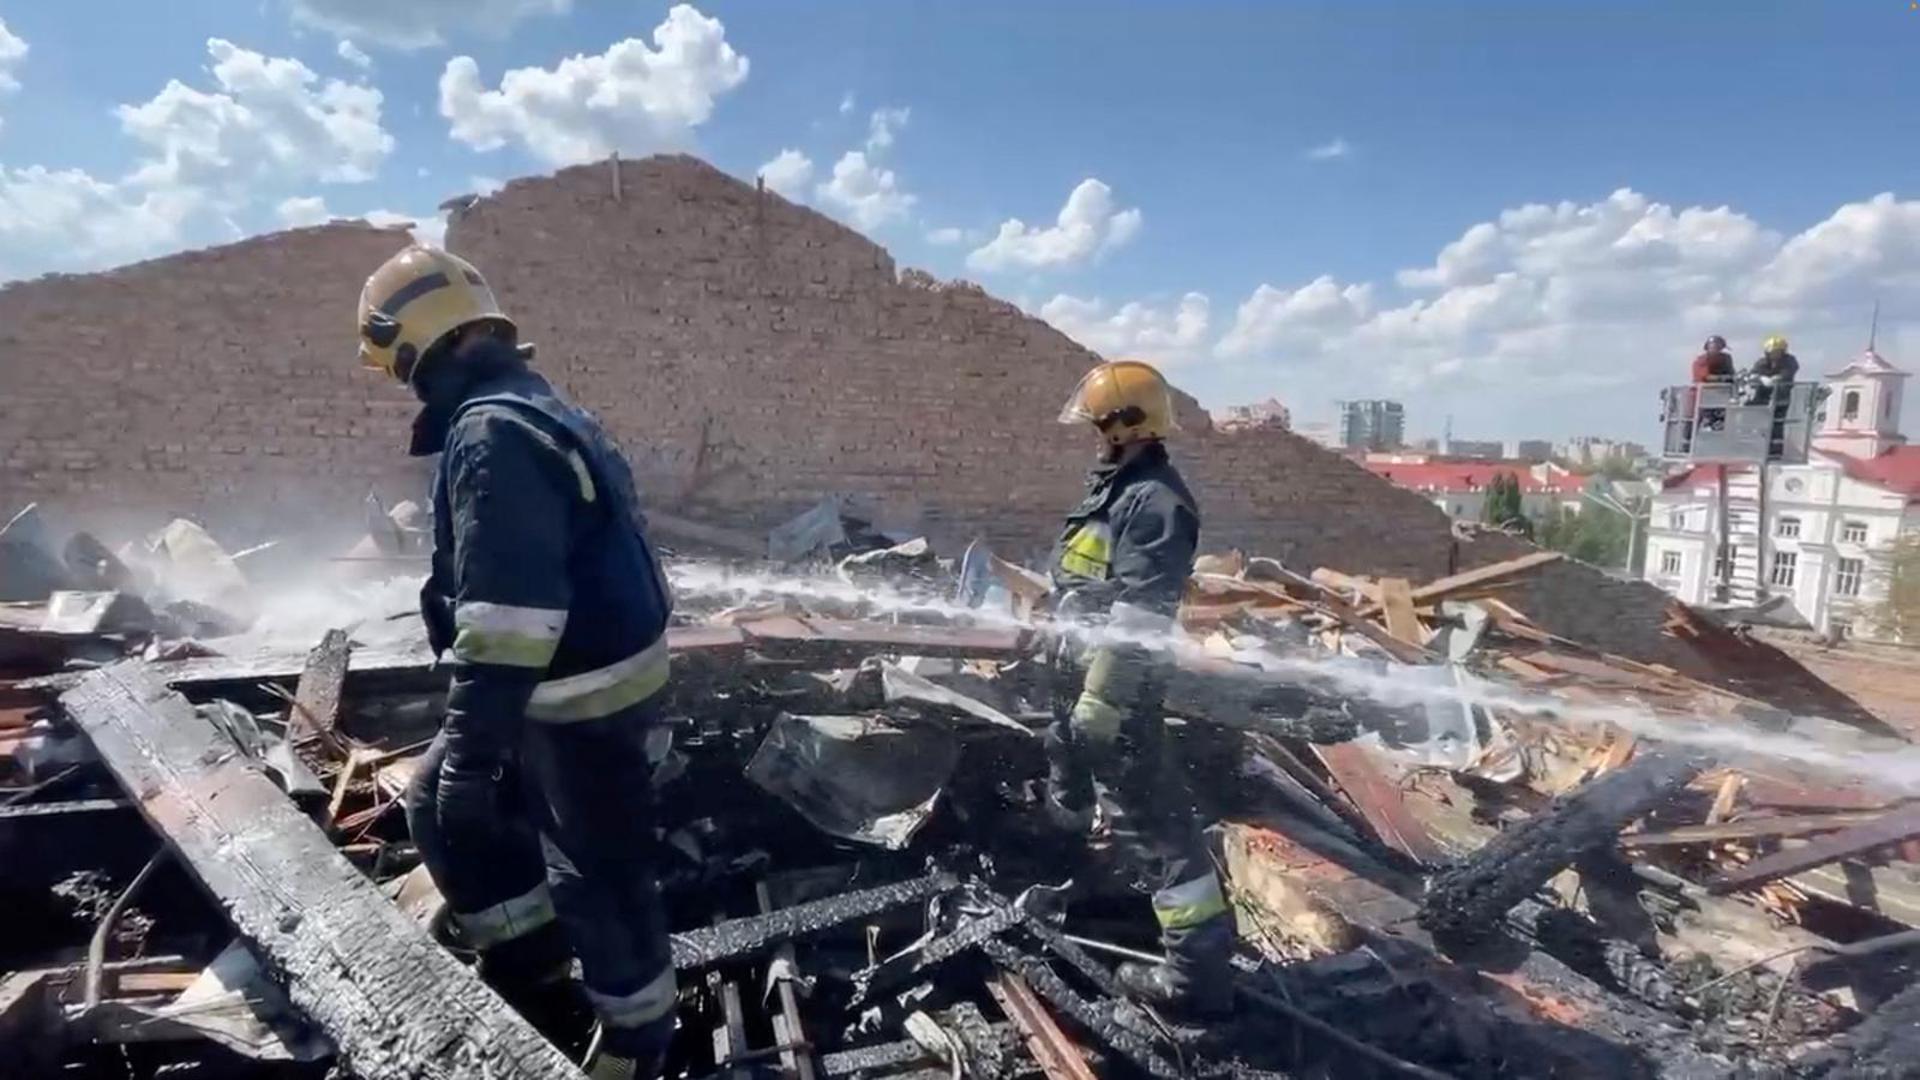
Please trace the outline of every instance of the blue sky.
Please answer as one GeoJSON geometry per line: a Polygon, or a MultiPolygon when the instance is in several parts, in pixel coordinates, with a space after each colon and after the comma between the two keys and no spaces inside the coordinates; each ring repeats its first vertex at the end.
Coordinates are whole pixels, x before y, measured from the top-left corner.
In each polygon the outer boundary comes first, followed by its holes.
{"type": "Polygon", "coordinates": [[[1210,406],[1279,396],[1306,422],[1326,418],[1335,397],[1400,397],[1417,433],[1438,433],[1447,415],[1460,436],[1651,435],[1652,386],[1677,375],[1705,332],[1724,332],[1746,362],[1765,333],[1788,332],[1807,366],[1829,368],[1863,344],[1868,307],[1883,303],[1882,352],[1920,365],[1920,12],[1906,0],[1778,3],[816,3],[710,0],[684,10],[626,0],[280,0],[0,3],[0,278],[91,268],[332,215],[427,215],[444,196],[606,152],[688,149],[745,178],[788,151],[785,191],[870,233],[904,264],[978,280],[1103,352],[1147,355],[1210,406]]]}

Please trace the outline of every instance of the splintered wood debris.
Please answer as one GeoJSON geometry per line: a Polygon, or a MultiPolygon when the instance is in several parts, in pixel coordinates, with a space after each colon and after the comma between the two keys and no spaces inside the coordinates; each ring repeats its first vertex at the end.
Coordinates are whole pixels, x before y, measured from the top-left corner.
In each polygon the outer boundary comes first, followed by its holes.
{"type": "MultiPolygon", "coordinates": [[[[1665,618],[1687,669],[1610,653],[1554,632],[1554,611],[1526,612],[1524,586],[1562,557],[1542,551],[1430,581],[1210,555],[1190,579],[1166,707],[1217,849],[1242,939],[1234,1017],[1198,1028],[1121,1001],[1112,965],[1158,949],[1145,903],[1083,860],[1087,840],[1056,833],[1040,811],[1044,731],[1075,676],[1056,667],[1060,637],[1087,630],[1048,621],[1044,578],[982,549],[960,579],[922,543],[779,579],[764,563],[674,564],[684,577],[667,704],[675,745],[661,769],[661,868],[683,988],[671,1076],[1229,1076],[1233,1075],[1618,1076],[1854,1075],[1913,1058],[1911,960],[1920,914],[1920,802],[1885,773],[1832,771],[1762,748],[1797,738],[1841,758],[1900,750],[1869,717],[1809,717],[1796,690],[1751,642],[1676,604],[1665,618]],[[792,757],[779,784],[748,769],[799,722],[837,743],[830,777],[792,757]],[[913,818],[905,830],[874,828],[882,813],[913,818]]],[[[122,566],[112,591],[0,607],[0,953],[0,1075],[126,1076],[189,1066],[217,1076],[283,1076],[306,1061],[365,1076],[571,1076],[584,1038],[530,1026],[432,933],[441,904],[399,806],[443,711],[445,682],[414,623],[383,610],[291,638],[245,586],[245,568],[197,531],[193,557],[231,571],[218,598],[185,603],[122,566]],[[109,908],[121,913],[93,958],[85,948],[109,908]]],[[[677,534],[710,542],[723,533],[676,519],[677,534]]]]}

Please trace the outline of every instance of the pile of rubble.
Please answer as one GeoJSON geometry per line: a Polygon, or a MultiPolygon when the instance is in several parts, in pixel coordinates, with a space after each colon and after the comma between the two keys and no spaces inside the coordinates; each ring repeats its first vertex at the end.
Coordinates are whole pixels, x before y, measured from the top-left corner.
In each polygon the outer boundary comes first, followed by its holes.
{"type": "MultiPolygon", "coordinates": [[[[663,531],[731,550],[735,559],[671,559],[680,605],[671,631],[673,750],[661,766],[661,863],[682,986],[673,1076],[1595,1076],[1900,1075],[1914,1053],[1920,998],[1905,964],[1920,935],[1920,809],[1887,762],[1905,762],[1903,743],[1554,636],[1502,596],[1558,556],[1542,552],[1427,583],[1294,569],[1233,553],[1205,558],[1190,583],[1166,710],[1213,831],[1243,939],[1234,1020],[1198,1029],[1122,1001],[1111,970],[1119,958],[1151,956],[1156,934],[1145,901],[1100,874],[1101,843],[1052,833],[1038,809],[1044,766],[1039,737],[1061,695],[1053,639],[1101,630],[1047,622],[1043,580],[977,546],[950,562],[921,542],[847,529],[823,511],[772,539],[801,569],[743,556],[759,541],[671,520],[663,531]]],[[[397,805],[444,705],[444,684],[399,588],[357,593],[388,598],[292,647],[276,605],[206,533],[186,521],[117,552],[79,536],[57,547],[30,517],[0,541],[0,743],[0,1076],[575,1076],[566,1054],[495,997],[436,933],[442,909],[397,805]]],[[[334,566],[388,572],[418,557],[417,533],[395,526],[334,566]]],[[[1676,605],[1668,632],[1720,648],[1729,632],[1676,605]]]]}

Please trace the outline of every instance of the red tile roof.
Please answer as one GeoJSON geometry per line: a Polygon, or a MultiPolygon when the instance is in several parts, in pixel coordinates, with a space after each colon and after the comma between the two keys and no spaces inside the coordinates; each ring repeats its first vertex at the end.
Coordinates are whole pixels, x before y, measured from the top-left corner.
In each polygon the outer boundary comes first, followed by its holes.
{"type": "MultiPolygon", "coordinates": [[[[1812,453],[1838,464],[1850,478],[1907,496],[1911,500],[1920,500],[1920,446],[1903,446],[1893,448],[1872,459],[1864,459],[1845,454],[1815,449],[1812,453]]],[[[1717,471],[1726,467],[1721,465],[1699,465],[1666,478],[1662,483],[1662,489],[1668,491],[1700,484],[1717,482],[1717,471]]]]}
{"type": "Polygon", "coordinates": [[[1573,473],[1555,476],[1545,481],[1539,480],[1529,471],[1531,463],[1483,462],[1438,462],[1410,463],[1362,462],[1369,471],[1401,487],[1416,491],[1461,492],[1484,490],[1496,475],[1506,473],[1515,477],[1523,494],[1549,494],[1576,495],[1586,487],[1590,477],[1573,473]]]}
{"type": "Polygon", "coordinates": [[[1920,446],[1899,446],[1891,449],[1872,459],[1862,459],[1842,454],[1819,451],[1824,457],[1839,463],[1850,477],[1913,498],[1920,497],[1920,446]]]}

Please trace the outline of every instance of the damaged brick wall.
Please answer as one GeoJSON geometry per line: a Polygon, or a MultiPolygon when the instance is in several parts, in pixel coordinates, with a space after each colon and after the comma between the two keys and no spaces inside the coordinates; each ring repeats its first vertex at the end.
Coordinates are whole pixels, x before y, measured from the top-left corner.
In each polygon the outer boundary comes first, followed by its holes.
{"type": "Polygon", "coordinates": [[[354,367],[351,313],[369,269],[406,242],[405,231],[337,222],[85,275],[57,275],[0,287],[0,519],[35,499],[86,524],[153,528],[172,515],[199,516],[236,544],[319,528],[359,534],[359,502],[371,485],[401,496],[419,489],[424,470],[404,457],[404,437],[414,405],[403,389],[354,367]]]}
{"type": "MultiPolygon", "coordinates": [[[[967,284],[943,285],[914,270],[901,275],[884,249],[827,218],[683,156],[619,163],[599,163],[517,182],[453,215],[448,244],[480,264],[541,352],[539,364],[578,398],[592,405],[631,453],[648,489],[668,503],[704,505],[719,515],[771,523],[828,494],[859,494],[880,516],[952,540],[978,530],[1019,553],[1044,545],[1078,494],[1091,449],[1086,432],[1054,423],[1059,406],[1096,357],[1049,326],[967,284]]],[[[1183,395],[1176,454],[1203,502],[1208,548],[1238,545],[1308,569],[1321,563],[1427,578],[1448,570],[1449,538],[1446,518],[1430,504],[1287,432],[1214,433],[1202,410],[1183,395]]]]}
{"type": "MultiPolygon", "coordinates": [[[[971,285],[943,285],[916,271],[900,276],[886,251],[831,220],[683,156],[622,163],[619,198],[607,163],[521,181],[455,215],[448,244],[476,260],[540,350],[538,366],[599,414],[631,454],[651,500],[738,522],[770,525],[826,495],[845,495],[880,520],[953,541],[980,531],[1016,554],[1042,549],[1078,491],[1092,450],[1085,432],[1053,423],[1059,404],[1095,357],[1050,327],[971,285]]],[[[407,240],[402,231],[335,222],[89,275],[60,275],[0,288],[0,360],[9,392],[0,398],[0,509],[34,499],[89,520],[195,515],[238,544],[298,530],[355,531],[360,498],[373,487],[389,502],[420,495],[426,472],[402,456],[413,401],[395,386],[352,368],[349,314],[367,272],[407,240]]],[[[1286,432],[1216,433],[1192,399],[1181,396],[1178,454],[1206,510],[1208,547],[1242,546],[1308,569],[1321,563],[1427,578],[1449,569],[1446,520],[1425,502],[1286,432]]]]}

